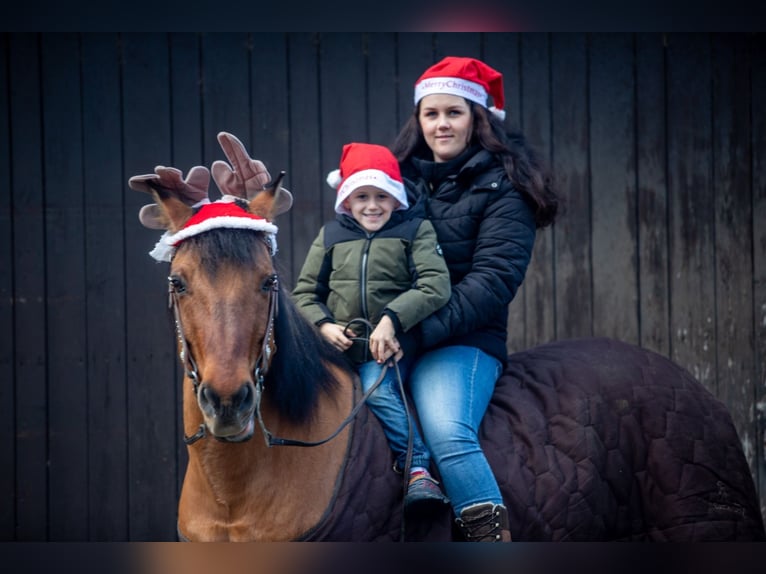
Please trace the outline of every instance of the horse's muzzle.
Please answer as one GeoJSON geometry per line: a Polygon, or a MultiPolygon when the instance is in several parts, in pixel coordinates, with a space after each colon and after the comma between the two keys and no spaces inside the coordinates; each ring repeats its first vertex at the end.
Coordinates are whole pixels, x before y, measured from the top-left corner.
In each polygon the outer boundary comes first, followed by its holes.
{"type": "Polygon", "coordinates": [[[197,400],[210,435],[221,441],[230,442],[242,442],[248,440],[253,436],[255,425],[254,417],[255,405],[255,399],[254,386],[252,382],[245,382],[238,391],[226,397],[222,397],[211,385],[203,382],[198,389],[197,400]]]}

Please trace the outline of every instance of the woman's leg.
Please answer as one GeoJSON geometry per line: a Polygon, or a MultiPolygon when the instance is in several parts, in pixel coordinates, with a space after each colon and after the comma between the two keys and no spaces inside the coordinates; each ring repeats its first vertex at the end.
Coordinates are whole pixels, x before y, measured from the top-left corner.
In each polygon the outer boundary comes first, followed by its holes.
{"type": "Polygon", "coordinates": [[[425,441],[438,470],[457,517],[467,507],[481,503],[503,504],[499,487],[478,440],[478,429],[494,390],[495,384],[501,373],[502,365],[497,359],[476,348],[464,346],[453,346],[434,350],[423,355],[416,363],[409,378],[410,389],[420,421],[425,441]]]}

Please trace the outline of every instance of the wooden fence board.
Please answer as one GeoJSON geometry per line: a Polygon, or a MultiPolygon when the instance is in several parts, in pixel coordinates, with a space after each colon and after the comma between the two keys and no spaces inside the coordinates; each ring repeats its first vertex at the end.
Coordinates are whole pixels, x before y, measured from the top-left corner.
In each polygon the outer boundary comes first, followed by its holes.
{"type": "MultiPolygon", "coordinates": [[[[282,235],[279,240],[283,244],[288,242],[292,256],[289,262],[291,266],[287,286],[293,288],[310,246],[324,220],[324,215],[319,207],[322,203],[322,197],[328,190],[322,184],[326,175],[321,172],[323,165],[319,126],[320,122],[318,60],[318,38],[312,34],[289,34],[289,74],[290,96],[289,100],[291,181],[294,203],[290,216],[292,233],[289,237],[282,235]]],[[[287,260],[280,255],[281,262],[287,260]]]]}
{"type": "MultiPolygon", "coordinates": [[[[293,170],[300,165],[290,164],[289,101],[288,62],[287,45],[284,34],[272,33],[261,33],[254,36],[251,42],[251,106],[253,143],[250,149],[251,156],[264,162],[273,178],[281,171],[285,171],[286,175],[283,185],[288,191],[292,189],[293,170]]],[[[279,229],[278,234],[279,260],[289,262],[292,258],[292,247],[289,240],[291,234],[291,212],[277,217],[275,222],[279,229]]],[[[286,271],[291,267],[288,265],[279,271],[288,286],[292,280],[286,271]]]]}
{"type": "MultiPolygon", "coordinates": [[[[217,134],[222,131],[230,132],[240,139],[249,151],[252,146],[250,96],[250,37],[243,33],[205,33],[202,38],[203,140],[203,163],[209,167],[215,160],[227,160],[217,140],[217,134]]],[[[214,194],[218,193],[215,183],[210,183],[214,194]]]]}
{"type": "Polygon", "coordinates": [[[43,162],[40,142],[42,138],[41,94],[39,34],[11,34],[10,39],[9,62],[11,126],[10,130],[12,174],[11,193],[13,198],[14,218],[12,243],[14,247],[14,315],[16,458],[16,539],[20,541],[46,540],[48,536],[48,461],[47,412],[48,408],[46,376],[47,358],[46,340],[45,241],[43,162]]]}
{"type": "MultiPolygon", "coordinates": [[[[179,430],[174,416],[168,416],[176,407],[175,353],[172,325],[167,307],[167,263],[154,262],[147,254],[158,238],[158,231],[143,228],[135,217],[147,196],[128,189],[125,198],[125,237],[128,245],[143,247],[126,251],[126,340],[128,359],[129,498],[130,502],[129,535],[131,540],[173,540],[175,536],[176,492],[176,465],[175,444],[179,430]]],[[[150,172],[154,166],[172,160],[171,143],[168,40],[165,34],[131,34],[123,37],[123,88],[124,162],[126,179],[132,175],[150,172]]]]}
{"type": "MultiPolygon", "coordinates": [[[[514,126],[518,129],[521,115],[521,77],[519,48],[520,34],[485,34],[484,38],[482,59],[489,65],[503,74],[503,79],[506,117],[505,122],[506,127],[514,126]]],[[[509,306],[507,348],[509,353],[520,350],[526,347],[526,299],[527,293],[523,282],[509,306]]]]}
{"type": "MultiPolygon", "coordinates": [[[[531,145],[536,148],[546,166],[552,168],[551,141],[552,103],[550,65],[551,61],[551,36],[547,34],[525,34],[521,36],[520,53],[520,97],[521,107],[518,125],[531,145]]],[[[555,293],[555,241],[554,228],[550,226],[537,232],[532,258],[522,288],[525,293],[525,348],[545,343],[555,339],[556,298],[555,293]]],[[[553,183],[563,195],[562,181],[553,173],[553,183]]]]}
{"type": "Polygon", "coordinates": [[[668,250],[667,173],[667,156],[666,129],[664,36],[657,34],[638,34],[636,41],[636,100],[637,198],[639,250],[638,259],[639,287],[640,345],[667,356],[669,352],[668,250]]]}
{"type": "Polygon", "coordinates": [[[670,218],[669,239],[672,272],[670,277],[671,343],[672,358],[687,369],[713,392],[717,391],[715,377],[715,338],[714,200],[712,180],[711,87],[710,38],[703,34],[671,35],[668,40],[668,169],[670,218]]]}
{"type": "Polygon", "coordinates": [[[589,70],[590,161],[592,210],[592,277],[594,305],[593,310],[593,330],[596,335],[617,338],[634,344],[638,343],[638,295],[636,199],[635,116],[635,85],[633,37],[623,34],[593,34],[590,39],[589,70]]]}
{"type": "MultiPolygon", "coordinates": [[[[363,49],[363,40],[361,34],[330,34],[321,38],[320,57],[319,66],[320,92],[321,168],[322,178],[315,183],[321,187],[321,201],[317,206],[323,216],[323,222],[334,218],[335,214],[334,208],[336,193],[325,181],[327,174],[334,169],[338,169],[343,145],[353,141],[366,141],[367,134],[364,105],[359,105],[364,101],[366,94],[365,67],[363,49]]],[[[319,232],[318,226],[313,232],[319,232]]]]}
{"type": "Polygon", "coordinates": [[[754,326],[755,372],[755,395],[753,399],[757,424],[756,437],[754,443],[756,450],[757,484],[760,494],[762,515],[766,518],[766,227],[763,223],[766,219],[766,41],[761,34],[753,38],[751,82],[750,97],[752,109],[752,148],[751,155],[752,217],[753,273],[753,306],[752,313],[754,326]]]}
{"type": "Polygon", "coordinates": [[[399,126],[403,126],[406,121],[413,111],[414,107],[414,89],[415,83],[425,70],[437,61],[434,51],[434,39],[432,34],[399,33],[398,37],[397,58],[397,65],[399,72],[398,97],[399,126]]]}
{"type": "Polygon", "coordinates": [[[83,183],[80,75],[80,56],[79,37],[73,33],[42,36],[42,99],[45,190],[46,316],[49,408],[48,417],[49,536],[59,541],[87,539],[88,527],[87,435],[88,419],[86,396],[86,333],[85,310],[86,285],[85,276],[83,183]]]}
{"type": "Polygon", "coordinates": [[[9,35],[1,32],[0,37],[0,370],[5,373],[6,383],[0,386],[0,532],[0,540],[14,540],[16,516],[15,507],[16,489],[15,480],[16,440],[14,402],[15,364],[14,325],[14,292],[13,201],[11,186],[10,126],[9,79],[8,60],[9,54],[9,35]]]}
{"type": "Polygon", "coordinates": [[[713,184],[715,200],[715,277],[716,339],[728,341],[725,349],[715,345],[717,370],[716,378],[719,397],[729,408],[749,463],[755,474],[755,419],[752,406],[755,392],[754,338],[752,316],[752,235],[750,214],[752,207],[750,166],[752,161],[749,152],[751,138],[749,102],[735,96],[740,93],[747,93],[750,83],[749,48],[746,37],[739,35],[717,37],[713,54],[713,184]]]}
{"type": "MultiPolygon", "coordinates": [[[[391,33],[383,34],[366,34],[365,39],[367,62],[366,94],[367,138],[369,142],[388,146],[392,144],[400,128],[396,94],[400,79],[397,73],[396,64],[396,35],[391,33]]],[[[406,112],[412,109],[410,104],[406,112]]]]}
{"type": "Polygon", "coordinates": [[[552,93],[554,113],[552,119],[553,168],[559,181],[559,190],[565,204],[564,213],[555,226],[556,296],[556,337],[561,338],[591,336],[593,307],[591,278],[592,274],[591,249],[591,202],[589,184],[587,74],[587,38],[581,34],[554,34],[552,41],[552,93]]]}
{"type": "MultiPolygon", "coordinates": [[[[87,396],[89,429],[88,446],[89,541],[128,541],[128,451],[127,412],[125,284],[125,219],[137,219],[137,213],[126,213],[123,204],[127,186],[122,167],[121,147],[122,143],[120,81],[120,54],[119,37],[115,34],[83,34],[82,39],[82,77],[83,117],[83,183],[86,211],[84,220],[87,282],[87,396]]],[[[147,253],[152,245],[134,245],[130,248],[137,251],[150,266],[147,253]]]]}

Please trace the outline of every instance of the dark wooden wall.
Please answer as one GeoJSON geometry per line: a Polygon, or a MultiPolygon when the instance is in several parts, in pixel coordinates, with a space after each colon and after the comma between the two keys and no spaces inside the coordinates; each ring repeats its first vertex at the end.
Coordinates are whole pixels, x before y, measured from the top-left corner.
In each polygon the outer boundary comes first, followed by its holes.
{"type": "Polygon", "coordinates": [[[509,351],[557,339],[596,335],[619,338],[658,351],[686,367],[730,407],[766,509],[766,53],[763,35],[653,34],[306,34],[0,34],[0,373],[0,541],[78,541],[174,540],[177,496],[185,463],[179,417],[180,377],[165,296],[166,267],[147,256],[159,234],[141,227],[136,214],[149,198],[127,188],[127,179],[162,164],[182,169],[224,158],[214,138],[220,130],[235,133],[273,172],[285,168],[296,205],[279,219],[279,258],[290,286],[320,225],[332,215],[333,194],[323,179],[337,164],[342,144],[354,140],[389,144],[412,107],[412,83],[427,66],[446,55],[478,56],[504,72],[510,122],[519,125],[552,165],[567,208],[556,225],[540,234],[527,278],[511,308],[509,351]]]}

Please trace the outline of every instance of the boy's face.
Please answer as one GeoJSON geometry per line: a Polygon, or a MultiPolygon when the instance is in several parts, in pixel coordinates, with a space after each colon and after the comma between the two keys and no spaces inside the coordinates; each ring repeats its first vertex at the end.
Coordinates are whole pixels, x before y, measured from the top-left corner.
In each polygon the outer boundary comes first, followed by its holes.
{"type": "Polygon", "coordinates": [[[389,220],[393,211],[398,207],[399,203],[392,195],[374,186],[363,186],[354,190],[344,201],[344,205],[351,213],[354,219],[368,232],[374,232],[380,230],[389,220]]]}

